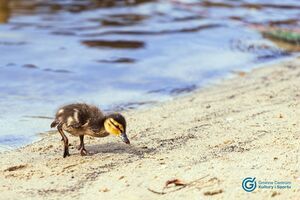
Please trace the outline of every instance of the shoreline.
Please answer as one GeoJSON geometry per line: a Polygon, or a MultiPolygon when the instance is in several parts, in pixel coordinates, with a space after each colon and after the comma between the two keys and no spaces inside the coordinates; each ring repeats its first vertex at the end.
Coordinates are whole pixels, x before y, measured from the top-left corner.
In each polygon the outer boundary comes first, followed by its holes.
{"type": "Polygon", "coordinates": [[[300,56],[280,63],[257,68],[247,72],[238,73],[229,79],[223,79],[216,84],[210,85],[188,95],[174,98],[174,100],[155,104],[153,107],[128,111],[124,114],[128,122],[128,134],[132,143],[129,147],[113,136],[98,139],[94,138],[87,138],[86,147],[90,155],[82,158],[76,148],[79,142],[77,138],[68,136],[71,144],[70,149],[71,157],[62,159],[62,144],[58,133],[49,135],[38,141],[15,150],[0,152],[2,156],[0,171],[0,194],[8,199],[22,198],[27,199],[53,199],[57,198],[74,199],[98,198],[113,199],[166,199],[183,198],[188,199],[199,197],[206,199],[225,199],[268,198],[273,197],[289,199],[296,199],[300,194],[300,179],[298,151],[299,146],[298,121],[297,117],[300,113],[300,91],[299,87],[300,75],[300,56]],[[258,181],[292,182],[291,189],[257,189],[250,193],[244,191],[241,186],[242,179],[255,176],[258,181]],[[164,189],[165,182],[175,178],[183,182],[184,187],[171,185],[164,189]]]}
{"type": "MultiPolygon", "coordinates": [[[[267,61],[259,64],[254,65],[254,63],[250,68],[249,66],[243,69],[238,69],[229,71],[222,76],[209,80],[202,86],[197,87],[187,92],[184,91],[174,95],[169,93],[167,94],[168,98],[164,100],[142,101],[135,101],[131,102],[131,101],[114,105],[115,106],[107,106],[111,109],[104,109],[103,112],[111,112],[115,110],[118,112],[129,112],[141,109],[148,109],[154,106],[159,106],[162,104],[179,99],[183,97],[192,95],[195,93],[201,92],[204,89],[209,89],[212,87],[220,85],[224,81],[229,80],[237,76],[240,72],[244,73],[248,73],[258,68],[271,65],[275,65],[282,62],[286,62],[294,59],[300,56],[300,54],[295,53],[287,57],[281,57],[274,60],[267,61]]],[[[2,144],[0,144],[0,153],[3,152],[10,151],[25,147],[39,141],[48,135],[48,133],[54,131],[49,129],[48,131],[41,132],[37,132],[32,135],[31,138],[35,138],[29,142],[13,146],[2,144]]],[[[176,89],[181,89],[185,90],[185,89],[189,90],[191,88],[185,87],[180,88],[173,88],[176,89]]],[[[166,95],[164,92],[162,95],[166,95]]],[[[48,121],[51,123],[51,120],[48,121]]],[[[196,85],[191,85],[194,86],[196,85]]]]}

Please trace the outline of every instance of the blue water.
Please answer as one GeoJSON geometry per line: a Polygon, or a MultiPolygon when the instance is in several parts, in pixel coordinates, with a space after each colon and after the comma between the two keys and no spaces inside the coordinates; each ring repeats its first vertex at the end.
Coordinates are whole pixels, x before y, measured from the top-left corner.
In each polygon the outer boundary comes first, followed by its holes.
{"type": "Polygon", "coordinates": [[[4,149],[18,147],[38,139],[38,134],[48,131],[51,120],[58,106],[72,102],[86,102],[95,104],[106,110],[129,109],[137,106],[170,99],[179,94],[193,90],[221,77],[228,75],[231,71],[248,69],[258,64],[288,56],[292,53],[275,42],[265,38],[249,26],[255,24],[266,25],[276,23],[284,27],[299,27],[300,9],[300,2],[296,0],[276,1],[272,0],[208,1],[183,0],[157,1],[146,0],[126,1],[119,0],[103,1],[58,1],[52,0],[38,1],[1,0],[0,5],[0,145],[4,149]]]}

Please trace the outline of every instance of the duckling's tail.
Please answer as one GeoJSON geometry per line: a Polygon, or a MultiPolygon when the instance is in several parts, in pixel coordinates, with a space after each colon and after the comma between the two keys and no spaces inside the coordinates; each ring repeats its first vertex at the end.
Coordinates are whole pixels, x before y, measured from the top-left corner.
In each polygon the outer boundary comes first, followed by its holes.
{"type": "Polygon", "coordinates": [[[59,123],[57,120],[55,120],[51,123],[50,127],[52,128],[56,127],[59,123]]]}

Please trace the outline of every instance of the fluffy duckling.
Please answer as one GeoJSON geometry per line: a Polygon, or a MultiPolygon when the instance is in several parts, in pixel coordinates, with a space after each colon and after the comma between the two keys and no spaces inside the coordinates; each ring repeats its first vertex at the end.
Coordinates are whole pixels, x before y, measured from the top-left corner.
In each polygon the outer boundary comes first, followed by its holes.
{"type": "Polygon", "coordinates": [[[64,106],[58,109],[56,114],[55,119],[51,124],[51,128],[57,127],[58,130],[61,135],[64,142],[64,150],[63,157],[70,156],[69,152],[68,139],[64,133],[65,131],[75,136],[79,136],[80,140],[80,144],[78,150],[80,150],[81,155],[83,156],[87,154],[84,144],[84,136],[87,135],[95,137],[105,137],[111,135],[119,136],[126,144],[131,144],[126,134],[126,120],[121,114],[117,113],[107,115],[107,116],[102,113],[100,109],[92,105],[78,103],[64,106]]]}

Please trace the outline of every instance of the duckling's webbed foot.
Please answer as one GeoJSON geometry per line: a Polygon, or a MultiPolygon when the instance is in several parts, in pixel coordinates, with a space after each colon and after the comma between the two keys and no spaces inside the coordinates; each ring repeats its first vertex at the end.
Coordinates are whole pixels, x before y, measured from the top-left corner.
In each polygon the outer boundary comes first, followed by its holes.
{"type": "Polygon", "coordinates": [[[80,136],[80,144],[78,150],[80,150],[81,157],[82,156],[88,155],[87,154],[87,152],[84,146],[84,135],[80,135],[79,138],[80,136]]]}
{"type": "Polygon", "coordinates": [[[85,148],[82,148],[80,152],[81,156],[86,156],[87,154],[87,152],[85,148]]]}
{"type": "Polygon", "coordinates": [[[64,158],[68,156],[70,156],[69,151],[69,150],[65,148],[64,151],[63,158],[64,158]]]}
{"type": "Polygon", "coordinates": [[[69,146],[68,139],[64,133],[62,129],[62,124],[59,124],[57,127],[58,130],[61,135],[64,142],[64,149],[63,158],[68,157],[66,156],[70,156],[69,151],[69,146]]]}

